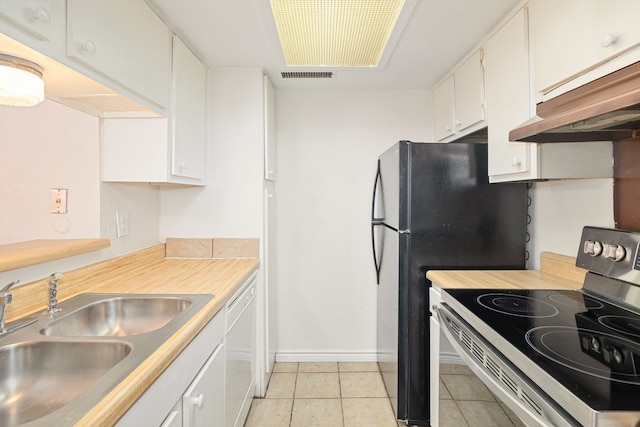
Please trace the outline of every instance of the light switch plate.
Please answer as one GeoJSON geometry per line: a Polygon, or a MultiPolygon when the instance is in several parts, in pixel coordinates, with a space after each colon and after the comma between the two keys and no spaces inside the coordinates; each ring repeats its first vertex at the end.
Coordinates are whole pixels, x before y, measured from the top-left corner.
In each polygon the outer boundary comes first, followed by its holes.
{"type": "Polygon", "coordinates": [[[50,213],[63,214],[67,214],[67,199],[68,189],[62,189],[52,188],[50,194],[50,213]]]}
{"type": "Polygon", "coordinates": [[[129,235],[129,228],[128,211],[116,211],[116,215],[117,237],[123,237],[129,235]]]}

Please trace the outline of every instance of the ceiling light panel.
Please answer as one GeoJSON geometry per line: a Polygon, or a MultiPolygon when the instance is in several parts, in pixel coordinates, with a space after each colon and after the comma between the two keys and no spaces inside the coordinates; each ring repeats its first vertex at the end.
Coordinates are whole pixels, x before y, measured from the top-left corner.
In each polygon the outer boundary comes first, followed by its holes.
{"type": "Polygon", "coordinates": [[[287,66],[298,67],[377,67],[406,0],[270,0],[272,11],[285,61],[287,66]]]}

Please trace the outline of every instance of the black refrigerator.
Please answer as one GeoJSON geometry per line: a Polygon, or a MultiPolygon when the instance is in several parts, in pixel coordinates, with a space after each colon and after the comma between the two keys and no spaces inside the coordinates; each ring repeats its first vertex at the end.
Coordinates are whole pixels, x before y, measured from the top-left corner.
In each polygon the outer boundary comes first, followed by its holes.
{"type": "Polygon", "coordinates": [[[428,289],[431,284],[425,276],[429,269],[523,269],[525,264],[527,188],[525,183],[489,184],[488,179],[487,143],[415,143],[401,140],[379,156],[373,195],[371,235],[377,282],[377,353],[378,363],[397,418],[411,425],[430,425],[429,394],[429,359],[431,355],[429,349],[429,311],[428,289]]]}

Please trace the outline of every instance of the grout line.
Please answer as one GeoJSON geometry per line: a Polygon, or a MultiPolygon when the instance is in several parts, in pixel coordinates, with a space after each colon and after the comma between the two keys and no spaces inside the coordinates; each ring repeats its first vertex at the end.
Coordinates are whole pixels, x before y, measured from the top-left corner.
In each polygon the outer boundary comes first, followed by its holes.
{"type": "Polygon", "coordinates": [[[298,363],[297,362],[296,367],[294,385],[292,399],[290,414],[289,423],[289,427],[291,427],[293,417],[293,413],[295,405],[295,395],[297,386],[297,382],[299,369],[300,364],[298,363]]]}

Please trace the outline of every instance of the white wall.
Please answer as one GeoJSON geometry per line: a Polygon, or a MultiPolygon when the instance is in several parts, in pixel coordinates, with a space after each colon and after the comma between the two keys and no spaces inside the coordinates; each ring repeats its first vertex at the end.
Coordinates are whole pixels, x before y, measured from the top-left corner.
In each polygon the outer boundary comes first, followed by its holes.
{"type": "Polygon", "coordinates": [[[528,230],[532,238],[527,248],[531,256],[526,268],[533,269],[539,269],[539,253],[543,251],[549,251],[575,257],[580,246],[580,240],[582,229],[585,225],[606,227],[614,227],[613,211],[613,179],[592,179],[590,180],[565,180],[534,183],[530,193],[532,204],[529,210],[532,220],[528,230]]]}
{"type": "Polygon", "coordinates": [[[371,196],[377,156],[400,139],[423,141],[428,139],[431,131],[428,121],[430,110],[429,94],[425,91],[277,91],[276,108],[278,155],[277,207],[278,277],[278,360],[317,360],[374,359],[376,334],[376,286],[371,250],[370,223],[371,196]]]}
{"type": "Polygon", "coordinates": [[[3,160],[0,170],[0,181],[2,185],[2,196],[0,200],[0,244],[36,239],[98,237],[100,233],[99,153],[98,122],[97,118],[50,101],[45,101],[37,106],[24,108],[0,106],[0,156],[3,160]],[[49,214],[50,188],[68,188],[68,214],[49,214]]]}
{"type": "Polygon", "coordinates": [[[100,251],[0,273],[0,284],[19,278],[24,284],[46,276],[55,271],[65,271],[158,243],[158,190],[143,186],[100,183],[100,159],[99,118],[51,101],[46,100],[37,106],[26,108],[0,106],[0,158],[4,159],[0,172],[1,191],[0,204],[0,244],[37,239],[88,238],[103,237],[111,239],[111,247],[100,251]],[[51,188],[68,188],[68,214],[49,214],[49,197],[51,188]],[[122,238],[115,236],[115,210],[129,211],[130,235],[122,238]]]}
{"type": "Polygon", "coordinates": [[[263,160],[262,153],[263,124],[262,89],[262,70],[258,68],[228,69],[210,69],[208,82],[209,106],[209,128],[207,150],[207,186],[199,188],[166,189],[161,192],[161,211],[160,234],[162,239],[169,237],[259,237],[261,226],[263,160]]]}

